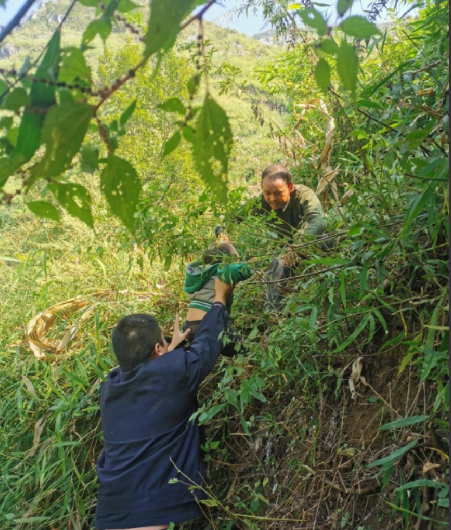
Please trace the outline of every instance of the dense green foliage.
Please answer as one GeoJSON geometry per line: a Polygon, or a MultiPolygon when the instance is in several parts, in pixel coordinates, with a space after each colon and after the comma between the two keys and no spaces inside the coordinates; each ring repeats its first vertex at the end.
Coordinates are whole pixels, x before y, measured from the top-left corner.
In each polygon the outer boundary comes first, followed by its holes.
{"type": "MultiPolygon", "coordinates": [[[[439,0],[425,4],[416,19],[401,19],[382,30],[365,18],[344,17],[352,3],[338,1],[335,19],[326,20],[320,12],[281,0],[246,0],[247,8],[260,4],[277,33],[290,39],[291,48],[267,47],[221,29],[224,47],[205,24],[203,41],[198,27],[177,37],[178,25],[200,1],[159,2],[150,17],[126,0],[106,2],[93,21],[86,14],[98,0],[81,0],[67,39],[58,30],[35,67],[12,88],[6,75],[1,88],[2,120],[0,183],[4,186],[0,253],[1,371],[0,527],[6,529],[90,528],[96,492],[95,461],[101,449],[97,386],[115,362],[108,346],[110,326],[126,312],[152,312],[169,332],[175,312],[187,307],[182,288],[184,263],[213,240],[213,227],[220,222],[257,275],[236,290],[232,323],[247,336],[242,353],[234,360],[222,359],[202,388],[199,420],[207,425],[211,480],[210,499],[204,506],[214,529],[352,528],[360,530],[398,528],[438,528],[447,525],[449,504],[447,436],[449,406],[448,329],[448,160],[449,150],[448,3],[439,0]],[[256,183],[262,167],[274,161],[287,161],[297,182],[316,188],[326,210],[331,250],[306,237],[292,247],[299,257],[295,276],[289,284],[284,311],[278,317],[264,313],[266,266],[284,251],[272,233],[246,210],[247,185],[256,183]],[[52,343],[22,341],[27,322],[52,305],[78,295],[86,305],[60,307],[44,338],[52,343]],[[250,55],[271,56],[257,65],[250,55]],[[140,28],[124,39],[123,28],[140,28]],[[130,76],[127,72],[154,54],[130,76]],[[159,32],[161,19],[171,31],[159,32]],[[135,39],[142,31],[144,44],[135,39]]],[[[43,6],[46,16],[70,6],[66,1],[43,6]]]]}

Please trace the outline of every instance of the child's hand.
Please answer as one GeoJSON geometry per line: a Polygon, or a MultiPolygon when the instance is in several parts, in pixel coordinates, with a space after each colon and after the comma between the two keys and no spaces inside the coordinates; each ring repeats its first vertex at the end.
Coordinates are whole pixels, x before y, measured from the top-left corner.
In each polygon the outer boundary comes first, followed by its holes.
{"type": "Polygon", "coordinates": [[[171,342],[168,348],[168,352],[172,351],[179,346],[179,344],[183,342],[187,337],[189,334],[191,330],[188,328],[185,332],[181,332],[180,329],[179,319],[179,315],[177,313],[175,320],[173,336],[172,337],[171,342]]]}

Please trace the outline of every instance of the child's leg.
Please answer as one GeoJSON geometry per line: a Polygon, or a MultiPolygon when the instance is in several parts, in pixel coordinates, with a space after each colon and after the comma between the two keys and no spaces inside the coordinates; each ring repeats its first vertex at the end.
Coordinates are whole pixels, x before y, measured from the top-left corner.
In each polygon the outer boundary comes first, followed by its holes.
{"type": "Polygon", "coordinates": [[[186,331],[187,329],[191,330],[187,338],[188,343],[192,343],[198,330],[202,320],[191,321],[187,320],[186,320],[183,326],[183,327],[182,331],[186,331]]]}

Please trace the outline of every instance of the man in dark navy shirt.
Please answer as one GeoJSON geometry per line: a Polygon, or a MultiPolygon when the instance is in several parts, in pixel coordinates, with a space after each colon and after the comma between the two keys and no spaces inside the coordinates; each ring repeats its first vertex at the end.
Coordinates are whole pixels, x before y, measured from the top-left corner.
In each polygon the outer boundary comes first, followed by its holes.
{"type": "Polygon", "coordinates": [[[233,290],[232,286],[216,279],[214,305],[204,318],[194,340],[188,349],[177,347],[188,332],[180,333],[177,320],[171,346],[166,343],[156,319],[148,315],[130,315],[119,321],[112,334],[113,349],[120,365],[109,374],[100,391],[100,406],[105,446],[96,465],[100,484],[96,514],[96,527],[100,530],[134,529],[147,530],[165,530],[172,523],[177,524],[197,518],[202,514],[197,500],[205,499],[205,494],[199,489],[190,490],[182,476],[182,481],[170,484],[171,479],[177,479],[179,470],[195,484],[201,485],[206,473],[200,447],[204,440],[203,429],[188,418],[197,410],[197,391],[201,383],[213,368],[222,348],[221,334],[227,327],[228,314],[225,305],[233,290]]]}

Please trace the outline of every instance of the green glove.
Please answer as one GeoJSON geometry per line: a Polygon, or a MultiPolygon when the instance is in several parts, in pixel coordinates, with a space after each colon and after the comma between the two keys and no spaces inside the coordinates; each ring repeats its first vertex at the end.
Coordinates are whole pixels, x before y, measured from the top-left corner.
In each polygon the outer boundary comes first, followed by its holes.
{"type": "Polygon", "coordinates": [[[217,271],[217,275],[219,279],[228,284],[235,285],[240,282],[249,279],[253,274],[252,270],[247,263],[235,263],[233,264],[228,264],[220,265],[217,271]]]}

